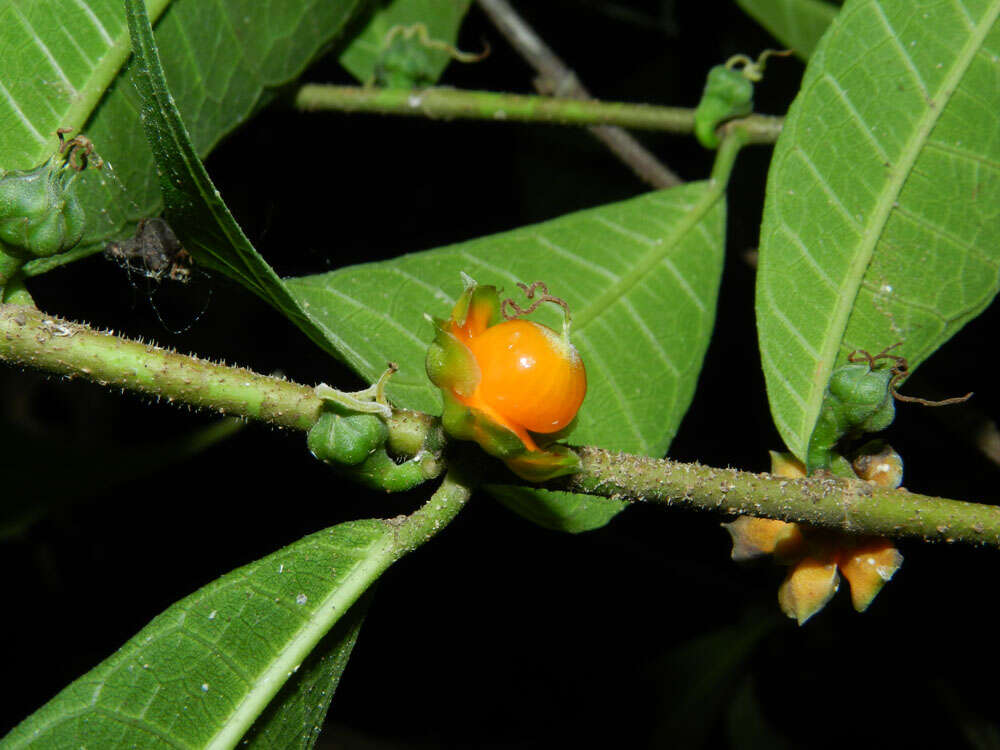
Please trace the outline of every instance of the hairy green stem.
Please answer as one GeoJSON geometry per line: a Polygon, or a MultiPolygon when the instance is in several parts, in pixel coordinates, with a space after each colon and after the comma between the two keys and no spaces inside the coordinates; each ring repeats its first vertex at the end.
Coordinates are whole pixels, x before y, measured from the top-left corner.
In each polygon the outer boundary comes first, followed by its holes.
{"type": "MultiPolygon", "coordinates": [[[[576,448],[582,463],[580,472],[544,484],[549,488],[619,499],[681,505],[723,512],[776,518],[864,534],[919,537],[928,541],[965,542],[1000,547],[1000,507],[920,495],[902,490],[880,489],[862,481],[823,476],[797,480],[610,452],[596,448],[576,448]]],[[[309,387],[169,351],[101,332],[44,314],[32,307],[0,304],[0,360],[130,389],[171,401],[303,430],[313,426],[323,402],[309,387]]],[[[400,521],[397,550],[400,555],[420,544],[457,513],[467,498],[468,484],[452,473],[433,500],[418,512],[400,521]]]]}
{"type": "Polygon", "coordinates": [[[398,523],[391,521],[396,527],[393,546],[395,557],[399,558],[415,549],[432,538],[454,518],[471,497],[473,484],[458,468],[452,468],[446,474],[444,479],[430,499],[416,511],[408,516],[401,517],[398,523]]]}
{"type": "MultiPolygon", "coordinates": [[[[673,107],[502,93],[435,88],[411,90],[308,84],[298,89],[294,97],[294,105],[303,110],[333,110],[347,112],[362,112],[446,119],[470,119],[548,123],[579,126],[612,125],[633,129],[650,130],[684,134],[693,133],[695,110],[673,107]]],[[[773,143],[780,133],[783,118],[764,115],[750,115],[723,127],[741,126],[749,133],[748,143],[773,143]]]]}
{"type": "Polygon", "coordinates": [[[1000,547],[1000,507],[920,495],[903,490],[881,489],[865,481],[844,479],[830,475],[794,479],[611,452],[591,447],[576,448],[582,464],[579,473],[547,483],[549,488],[605,497],[711,509],[726,513],[767,517],[847,531],[851,533],[895,537],[918,537],[928,541],[963,542],[1000,547]]]}
{"type": "Polygon", "coordinates": [[[117,386],[160,398],[235,416],[265,421],[278,426],[306,430],[316,422],[323,403],[310,387],[255,373],[246,369],[227,366],[117,336],[44,314],[35,308],[21,305],[0,305],[0,359],[72,377],[82,377],[104,385],[117,386]]]}

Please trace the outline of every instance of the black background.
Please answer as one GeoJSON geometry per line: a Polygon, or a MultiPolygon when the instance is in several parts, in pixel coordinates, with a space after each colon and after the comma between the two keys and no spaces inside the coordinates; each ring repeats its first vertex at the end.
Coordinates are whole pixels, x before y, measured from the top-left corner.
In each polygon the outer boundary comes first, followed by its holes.
{"type": "MultiPolygon", "coordinates": [[[[436,747],[683,746],[671,732],[683,696],[712,675],[710,659],[685,670],[678,654],[690,639],[752,619],[772,621],[772,630],[738,674],[752,674],[763,720],[796,747],[901,743],[961,747],[982,717],[994,719],[996,550],[901,543],[907,562],[865,615],[854,614],[844,591],[803,629],[780,616],[775,597],[783,570],[732,564],[721,516],[633,506],[602,530],[572,537],[538,528],[479,495],[445,533],[385,574],[330,713],[324,746],[358,748],[436,747]]],[[[250,424],[240,435],[192,460],[58,511],[16,539],[0,543],[4,588],[0,732],[5,731],[115,649],[171,603],[228,571],[331,524],[360,517],[395,515],[415,508],[425,491],[387,498],[346,484],[309,456],[302,435],[250,424]]],[[[282,276],[308,274],[484,235],[642,193],[646,188],[583,130],[507,123],[438,122],[338,114],[300,115],[277,103],[224,142],[207,166],[249,236],[282,276]]],[[[517,5],[598,98],[695,106],[708,68],[739,52],[754,53],[776,44],[733,4],[722,2],[554,0],[517,5]]],[[[356,387],[357,381],[257,299],[225,280],[200,278],[188,289],[161,289],[152,295],[162,315],[194,324],[179,336],[166,329],[151,306],[147,287],[99,256],[35,279],[30,288],[44,310],[263,372],[282,371],[294,381],[356,387]]],[[[693,405],[669,454],[676,459],[759,470],[780,441],[769,419],[752,315],[754,271],[744,258],[756,245],[769,147],[750,147],[739,157],[729,196],[728,256],[716,329],[693,405]]],[[[85,441],[98,434],[129,445],[181,435],[212,418],[126,395],[3,367],[4,414],[27,402],[37,427],[85,441]]],[[[969,430],[948,428],[939,412],[903,405],[888,437],[907,462],[906,485],[915,491],[994,503],[997,468],[976,453],[969,430]]],[[[997,313],[988,311],[947,345],[912,379],[908,392],[978,393],[971,407],[988,416],[998,411],[991,357],[997,313]]],[[[464,88],[531,92],[531,72],[473,7],[459,45],[476,51],[488,39],[494,52],[479,65],[451,65],[441,83],[464,88]]],[[[712,157],[691,138],[643,134],[641,139],[686,180],[707,177],[712,157]]],[[[804,66],[790,59],[773,61],[757,95],[757,111],[782,114],[793,97],[804,66]]],[[[350,82],[332,59],[309,70],[306,80],[350,82]]],[[[707,746],[727,746],[723,714],[708,722],[707,746]]],[[[681,711],[687,721],[707,707],[704,703],[681,711]]],[[[726,680],[723,705],[739,684],[726,680]]]]}

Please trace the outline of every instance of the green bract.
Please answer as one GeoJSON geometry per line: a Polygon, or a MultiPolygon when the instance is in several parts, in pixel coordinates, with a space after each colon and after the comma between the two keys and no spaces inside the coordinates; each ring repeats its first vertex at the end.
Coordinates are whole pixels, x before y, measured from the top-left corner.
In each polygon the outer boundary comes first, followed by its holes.
{"type": "Polygon", "coordinates": [[[396,36],[380,54],[374,68],[374,85],[390,88],[417,88],[432,85],[435,79],[435,62],[431,50],[422,45],[419,39],[400,34],[396,36]]]}
{"type": "Polygon", "coordinates": [[[326,403],[325,409],[307,434],[307,444],[313,455],[363,485],[388,492],[405,491],[439,475],[443,467],[441,456],[444,440],[440,425],[427,415],[403,409],[393,409],[385,403],[388,416],[362,411],[373,402],[357,397],[367,393],[353,394],[340,392],[323,385],[320,390],[326,403]],[[356,402],[358,409],[351,409],[351,401],[356,402]]]}
{"type": "Polygon", "coordinates": [[[866,363],[844,365],[837,369],[831,378],[816,427],[810,441],[806,465],[809,471],[830,468],[832,457],[831,451],[835,444],[844,437],[885,430],[892,422],[895,414],[894,402],[890,383],[895,373],[891,367],[873,369],[866,363]]]}
{"type": "Polygon", "coordinates": [[[388,437],[388,429],[382,419],[372,414],[348,414],[345,408],[334,405],[322,414],[307,434],[307,445],[315,457],[325,462],[351,466],[359,464],[384,445],[388,437]]]}
{"type": "Polygon", "coordinates": [[[77,174],[65,166],[51,160],[30,171],[13,171],[0,176],[0,240],[7,253],[26,259],[33,257],[45,257],[69,250],[79,243],[83,235],[86,217],[73,189],[73,178],[77,174]]]}
{"type": "Polygon", "coordinates": [[[703,146],[714,149],[720,144],[715,131],[720,124],[729,119],[748,115],[752,112],[754,88],[753,84],[742,72],[723,65],[717,65],[709,71],[704,92],[695,112],[695,134],[703,146]]]}

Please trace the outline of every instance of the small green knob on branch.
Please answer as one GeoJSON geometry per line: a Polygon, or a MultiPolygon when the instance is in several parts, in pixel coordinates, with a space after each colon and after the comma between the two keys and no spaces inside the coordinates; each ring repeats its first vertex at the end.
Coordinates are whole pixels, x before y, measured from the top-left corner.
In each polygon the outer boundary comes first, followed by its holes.
{"type": "Polygon", "coordinates": [[[392,363],[378,382],[367,389],[353,393],[340,391],[323,384],[316,387],[315,392],[324,402],[324,409],[307,434],[308,447],[315,457],[334,467],[344,475],[366,486],[388,492],[406,491],[440,474],[444,466],[442,455],[445,441],[439,420],[418,412],[396,408],[389,404],[384,394],[385,382],[397,368],[392,363]]]}

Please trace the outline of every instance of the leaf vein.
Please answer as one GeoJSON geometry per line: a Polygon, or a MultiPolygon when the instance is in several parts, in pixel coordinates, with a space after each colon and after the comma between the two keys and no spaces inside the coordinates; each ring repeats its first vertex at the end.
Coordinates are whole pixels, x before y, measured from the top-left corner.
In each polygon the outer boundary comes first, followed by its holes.
{"type": "Polygon", "coordinates": [[[635,308],[630,299],[626,297],[622,299],[625,307],[630,317],[632,318],[639,329],[658,355],[661,362],[677,377],[681,376],[681,371],[672,360],[660,342],[635,308]]]}
{"type": "Polygon", "coordinates": [[[170,736],[166,731],[146,720],[126,714],[122,711],[102,706],[95,706],[94,710],[99,713],[114,721],[143,730],[155,736],[166,745],[181,750],[187,750],[190,746],[179,742],[170,736]]]}
{"type": "Polygon", "coordinates": [[[626,397],[614,376],[613,372],[609,369],[599,348],[593,346],[588,353],[589,360],[600,372],[602,381],[613,394],[619,405],[619,412],[625,419],[626,423],[632,432],[643,452],[648,451],[648,444],[634,417],[632,405],[626,397]]]}
{"type": "Polygon", "coordinates": [[[840,84],[828,71],[824,71],[823,77],[831,86],[836,94],[838,99],[844,106],[861,127],[861,131],[875,148],[881,161],[886,162],[892,161],[880,142],[875,137],[871,127],[851,100],[847,93],[840,84]]]}
{"type": "Polygon", "coordinates": [[[783,234],[797,246],[801,252],[802,256],[807,262],[817,273],[822,281],[834,291],[839,291],[840,286],[829,273],[813,256],[799,235],[784,223],[779,229],[779,233],[783,234]]]}
{"type": "Polygon", "coordinates": [[[51,68],[56,75],[60,78],[71,94],[74,98],[78,93],[75,87],[69,79],[47,45],[18,6],[14,4],[13,9],[20,22],[26,29],[32,41],[49,63],[51,68]]]}
{"type": "Polygon", "coordinates": [[[975,162],[996,171],[1000,171],[1000,162],[991,159],[981,154],[975,154],[945,143],[938,141],[928,140],[927,146],[965,160],[975,162]]]}
{"type": "Polygon", "coordinates": [[[3,96],[10,104],[14,112],[22,123],[39,143],[44,145],[48,143],[47,139],[37,130],[29,119],[22,110],[17,102],[0,80],[0,92],[3,96]]]}
{"type": "Polygon", "coordinates": [[[799,392],[784,374],[781,368],[776,365],[769,351],[762,351],[762,361],[765,367],[771,370],[776,376],[772,382],[778,383],[791,396],[802,413],[805,414],[807,405],[805,400],[799,392]]]}
{"type": "Polygon", "coordinates": [[[880,2],[869,3],[874,7],[879,18],[887,31],[887,36],[889,40],[896,49],[900,57],[916,82],[920,87],[922,95],[926,98],[928,94],[928,87],[922,76],[900,40],[898,33],[892,25],[881,6],[880,2]]]}
{"type": "Polygon", "coordinates": [[[792,334],[810,356],[815,360],[821,359],[819,353],[798,328],[776,304],[771,286],[765,286],[765,299],[769,308],[777,320],[788,332],[792,334]]]}
{"type": "Polygon", "coordinates": [[[1000,267],[1000,261],[990,257],[977,247],[966,240],[957,236],[926,218],[910,211],[900,205],[895,208],[895,215],[912,223],[947,241],[994,268],[1000,267]]]}
{"type": "Polygon", "coordinates": [[[849,210],[843,203],[839,195],[829,183],[826,177],[821,173],[809,154],[804,150],[800,149],[795,152],[812,174],[819,185],[828,198],[828,204],[835,206],[848,223],[850,227],[860,234],[862,226],[856,217],[851,214],[849,210]]]}
{"type": "Polygon", "coordinates": [[[548,249],[553,251],[557,254],[574,262],[585,269],[590,270],[614,282],[618,281],[620,277],[604,267],[597,264],[590,260],[569,251],[555,243],[540,235],[535,236],[541,244],[548,249]]]}
{"type": "Polygon", "coordinates": [[[109,33],[99,18],[84,0],[71,0],[89,20],[103,40],[109,47],[115,45],[115,41],[109,33]]]}
{"type": "Polygon", "coordinates": [[[439,287],[429,284],[418,277],[403,270],[396,265],[390,265],[389,271],[413,283],[430,292],[433,296],[449,306],[453,306],[457,301],[446,293],[439,287]]]}
{"type": "MultiPolygon", "coordinates": [[[[668,258],[667,253],[678,245],[683,237],[699,224],[713,207],[723,193],[722,188],[710,183],[691,209],[682,214],[677,222],[664,237],[643,256],[635,260],[630,270],[618,281],[592,300],[574,316],[574,324],[578,332],[596,318],[616,300],[624,295],[662,261],[668,258]]],[[[700,310],[705,313],[705,304],[695,294],[691,294],[700,310]]],[[[668,261],[667,266],[673,275],[680,276],[676,267],[668,261]]],[[[684,285],[691,289],[685,280],[684,285]]]]}

